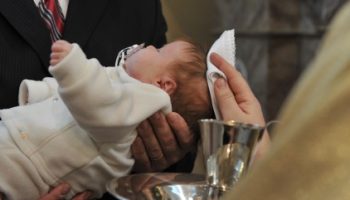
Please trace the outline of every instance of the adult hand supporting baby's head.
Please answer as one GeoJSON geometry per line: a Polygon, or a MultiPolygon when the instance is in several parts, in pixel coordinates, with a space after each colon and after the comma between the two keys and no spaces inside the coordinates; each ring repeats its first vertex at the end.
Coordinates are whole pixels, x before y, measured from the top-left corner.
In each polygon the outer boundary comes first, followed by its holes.
{"type": "Polygon", "coordinates": [[[164,170],[173,164],[181,160],[191,149],[194,145],[195,141],[195,135],[190,130],[186,122],[179,114],[172,112],[166,115],[160,112],[156,113],[148,119],[141,123],[137,129],[138,135],[131,148],[135,160],[134,171],[137,172],[159,172],[164,170]]]}

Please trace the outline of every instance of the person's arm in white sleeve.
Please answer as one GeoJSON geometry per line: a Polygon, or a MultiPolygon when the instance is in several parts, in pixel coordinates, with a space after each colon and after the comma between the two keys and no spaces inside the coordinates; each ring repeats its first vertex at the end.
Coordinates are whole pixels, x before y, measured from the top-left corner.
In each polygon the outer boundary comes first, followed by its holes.
{"type": "Polygon", "coordinates": [[[46,77],[41,81],[25,79],[21,82],[19,89],[19,93],[18,97],[19,105],[25,105],[39,102],[44,100],[52,96],[56,93],[57,89],[57,83],[55,79],[51,77],[46,77]]]}

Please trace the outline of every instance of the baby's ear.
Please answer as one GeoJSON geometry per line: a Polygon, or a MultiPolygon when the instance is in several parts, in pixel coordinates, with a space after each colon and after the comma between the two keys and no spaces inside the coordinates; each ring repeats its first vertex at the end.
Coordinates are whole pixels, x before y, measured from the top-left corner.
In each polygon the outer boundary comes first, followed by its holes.
{"type": "Polygon", "coordinates": [[[170,95],[172,95],[175,91],[177,87],[177,85],[176,81],[172,78],[168,76],[164,76],[162,77],[157,81],[157,85],[166,92],[170,95]]]}

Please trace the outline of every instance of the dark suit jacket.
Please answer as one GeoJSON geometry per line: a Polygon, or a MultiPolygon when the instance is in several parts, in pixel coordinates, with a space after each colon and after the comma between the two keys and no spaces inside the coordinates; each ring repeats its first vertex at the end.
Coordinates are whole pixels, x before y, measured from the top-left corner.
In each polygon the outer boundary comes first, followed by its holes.
{"type": "MultiPolygon", "coordinates": [[[[64,28],[63,39],[78,43],[86,53],[89,58],[94,57],[98,59],[103,65],[113,66],[115,61],[116,56],[119,50],[132,44],[144,42],[158,46],[162,46],[165,42],[166,24],[162,14],[159,0],[70,0],[64,28]]],[[[51,44],[49,32],[39,14],[33,0],[0,0],[0,108],[5,108],[17,105],[17,95],[19,85],[22,79],[32,79],[39,80],[46,76],[51,76],[48,72],[50,50],[51,44]]]]}

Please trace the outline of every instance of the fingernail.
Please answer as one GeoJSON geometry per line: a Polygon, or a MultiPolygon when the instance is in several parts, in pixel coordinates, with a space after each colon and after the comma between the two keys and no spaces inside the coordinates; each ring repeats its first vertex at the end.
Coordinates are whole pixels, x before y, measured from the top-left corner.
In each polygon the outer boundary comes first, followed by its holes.
{"type": "Polygon", "coordinates": [[[213,52],[210,57],[212,63],[216,63],[214,64],[218,67],[217,65],[220,65],[221,62],[220,57],[217,53],[213,52]]]}
{"type": "Polygon", "coordinates": [[[217,58],[217,54],[214,52],[210,54],[210,58],[216,60],[217,58]]]}
{"type": "Polygon", "coordinates": [[[225,80],[222,78],[218,78],[215,83],[215,85],[219,88],[225,88],[227,84],[226,85],[226,80],[225,80]]]}
{"type": "Polygon", "coordinates": [[[70,185],[66,183],[63,183],[62,186],[62,190],[61,190],[63,194],[67,194],[70,190],[70,185]]]}

